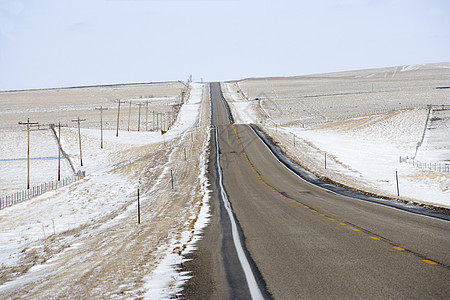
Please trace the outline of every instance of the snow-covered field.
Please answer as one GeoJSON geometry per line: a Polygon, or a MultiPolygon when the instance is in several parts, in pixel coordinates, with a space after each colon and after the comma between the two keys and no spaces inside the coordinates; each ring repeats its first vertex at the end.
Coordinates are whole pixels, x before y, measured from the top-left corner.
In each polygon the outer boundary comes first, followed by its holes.
{"type": "MultiPolygon", "coordinates": [[[[117,100],[121,100],[119,127],[123,130],[128,130],[128,119],[130,123],[130,131],[137,131],[139,122],[141,131],[159,131],[162,125],[168,126],[170,117],[168,113],[172,111],[174,106],[180,103],[181,91],[186,87],[181,83],[156,83],[154,84],[126,85],[26,91],[0,92],[0,183],[0,197],[24,190],[27,186],[27,135],[26,126],[17,123],[26,122],[29,117],[30,122],[39,122],[41,131],[34,127],[30,133],[30,186],[37,186],[57,179],[57,167],[58,147],[56,139],[48,128],[48,124],[56,124],[61,121],[62,126],[69,126],[62,128],[62,138],[66,145],[78,145],[78,136],[75,130],[77,123],[71,121],[79,117],[86,120],[81,123],[83,129],[89,128],[93,129],[90,136],[99,137],[100,119],[100,111],[95,109],[102,107],[108,110],[103,110],[103,126],[106,140],[117,126],[118,105],[117,100]],[[140,120],[138,103],[142,103],[140,120]],[[154,113],[159,114],[158,118],[154,117],[154,113]],[[163,112],[165,119],[160,119],[163,112]],[[132,105],[130,110],[130,101],[132,105]]],[[[72,171],[67,161],[63,161],[61,178],[71,176],[72,171]]],[[[97,148],[101,142],[94,143],[90,138],[91,144],[87,145],[82,140],[83,148],[97,148]]],[[[122,143],[125,148],[127,140],[123,139],[121,133],[121,139],[117,139],[112,143],[122,143]]],[[[105,146],[105,152],[110,150],[105,146]]],[[[79,150],[70,152],[75,154],[79,150]]]]}
{"type": "Polygon", "coordinates": [[[141,108],[141,130],[145,128],[147,103],[149,107],[149,129],[152,129],[152,112],[170,112],[173,105],[180,103],[181,93],[185,85],[178,82],[170,82],[166,83],[159,83],[128,85],[120,85],[58,89],[0,92],[0,126],[2,130],[6,128],[17,129],[17,122],[26,122],[28,117],[33,122],[42,124],[59,123],[72,127],[76,124],[70,121],[79,117],[86,119],[82,126],[86,128],[100,128],[100,111],[94,109],[102,106],[109,109],[103,112],[103,126],[107,129],[115,129],[117,116],[118,100],[122,101],[120,109],[120,129],[128,130],[129,103],[132,103],[131,109],[130,130],[137,130],[138,124],[138,114],[139,108],[138,103],[142,103],[141,108]]]}
{"type": "MultiPolygon", "coordinates": [[[[127,298],[164,299],[179,293],[181,285],[190,275],[177,273],[177,265],[183,262],[183,254],[192,251],[209,216],[209,197],[208,182],[205,175],[210,134],[210,107],[207,84],[191,84],[184,103],[171,129],[162,137],[156,126],[152,111],[168,116],[181,101],[182,83],[160,83],[153,84],[10,92],[0,93],[0,194],[23,190],[26,186],[26,155],[27,131],[17,122],[36,121],[43,125],[60,122],[69,126],[61,128],[61,144],[76,169],[86,171],[86,177],[64,187],[0,210],[0,299],[18,298],[41,299],[56,298],[127,298]],[[78,132],[72,120],[79,116],[86,119],[81,128],[83,168],[80,164],[78,132]],[[100,112],[94,109],[100,106],[108,108],[103,114],[104,148],[100,149],[100,112]],[[116,137],[117,99],[122,100],[119,137],[116,137]],[[137,224],[137,189],[140,193],[141,224],[137,224]],[[138,133],[138,102],[142,102],[140,128],[138,133]],[[129,112],[129,100],[134,104],[129,112]]],[[[236,123],[257,123],[293,158],[314,173],[351,187],[394,198],[450,208],[450,174],[420,169],[399,161],[399,157],[409,156],[428,163],[449,161],[449,112],[433,111],[424,134],[428,111],[423,108],[426,104],[450,104],[450,89],[435,89],[448,86],[450,77],[450,64],[409,66],[289,78],[250,79],[222,84],[236,123]],[[399,174],[400,198],[396,193],[395,170],[399,174]],[[326,152],[328,168],[323,167],[326,152]]],[[[31,186],[56,179],[58,147],[56,139],[48,129],[31,131],[31,186]]],[[[72,175],[68,161],[63,160],[62,177],[72,175]]]]}
{"type": "MultiPolygon", "coordinates": [[[[27,189],[27,133],[26,126],[16,130],[4,129],[0,131],[0,198],[10,194],[27,189]]],[[[57,179],[58,161],[58,145],[55,138],[48,128],[43,130],[34,130],[30,132],[30,185],[31,187],[52,181],[57,179]]],[[[66,160],[61,159],[61,179],[73,175],[72,169],[66,160]]]]}
{"type": "MultiPolygon", "coordinates": [[[[223,84],[224,95],[229,102],[236,122],[258,124],[293,158],[303,166],[318,175],[353,188],[393,198],[436,206],[450,208],[450,174],[419,169],[412,165],[401,163],[399,157],[415,157],[417,143],[421,140],[428,115],[427,104],[450,105],[450,89],[436,89],[436,87],[446,87],[450,81],[450,63],[448,63],[345,72],[301,77],[249,79],[223,84]],[[398,174],[400,196],[397,196],[396,170],[398,174]],[[325,170],[325,154],[327,158],[327,167],[325,170]]],[[[427,127],[423,144],[418,149],[416,159],[435,163],[450,163],[449,125],[450,114],[441,111],[427,127]]]]}
{"type": "MultiPolygon", "coordinates": [[[[174,263],[182,262],[182,254],[191,251],[201,229],[206,224],[208,215],[208,183],[205,175],[209,141],[210,110],[205,84],[191,84],[188,101],[182,107],[174,124],[164,136],[157,132],[120,130],[118,138],[113,128],[104,129],[104,148],[100,150],[100,129],[89,126],[81,128],[83,167],[80,166],[77,128],[69,127],[61,129],[61,144],[77,169],[87,171],[84,179],[21,203],[0,210],[0,299],[29,297],[35,299],[58,298],[163,298],[177,292],[186,278],[176,273],[174,263]],[[141,225],[137,224],[137,191],[139,187],[140,194],[141,225]]],[[[0,165],[6,171],[11,161],[17,164],[1,178],[1,191],[14,191],[16,184],[23,188],[27,161],[1,159],[23,158],[23,148],[26,143],[26,131],[17,131],[12,127],[28,115],[17,108],[3,119],[2,146],[0,165]]],[[[32,182],[46,181],[56,176],[56,160],[49,158],[57,155],[56,139],[46,130],[31,132],[33,147],[32,157],[48,157],[38,161],[42,165],[32,165],[32,182]]],[[[161,88],[161,84],[153,90],[149,85],[146,91],[149,95],[167,94],[175,99],[180,90],[178,85],[161,88]]],[[[36,119],[49,120],[59,116],[57,111],[40,111],[28,103],[30,111],[35,111],[36,119]]],[[[155,110],[172,105],[173,101],[167,97],[166,101],[151,105],[155,110]]],[[[69,99],[64,101],[60,104],[71,108],[71,116],[79,107],[69,99]]],[[[24,92],[28,97],[33,98],[33,92],[24,92]]],[[[76,93],[75,89],[60,92],[76,93]]],[[[66,165],[64,173],[72,170],[66,165]]],[[[96,88],[87,88],[92,93],[96,88]]],[[[34,91],[39,94],[45,91],[34,91]]]]}

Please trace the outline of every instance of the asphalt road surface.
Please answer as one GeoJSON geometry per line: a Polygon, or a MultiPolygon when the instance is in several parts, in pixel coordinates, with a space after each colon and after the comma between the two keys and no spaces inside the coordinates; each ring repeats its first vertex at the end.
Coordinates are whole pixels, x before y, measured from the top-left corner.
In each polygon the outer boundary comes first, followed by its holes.
{"type": "MultiPolygon", "coordinates": [[[[223,173],[223,184],[234,213],[243,246],[263,297],[276,299],[371,298],[432,299],[450,299],[450,221],[408,212],[387,206],[340,196],[302,180],[280,162],[257,136],[250,126],[242,124],[231,124],[218,84],[211,84],[213,123],[217,129],[220,165],[223,173]]],[[[184,267],[193,271],[193,277],[186,286],[185,297],[193,299],[215,299],[250,298],[246,278],[231,241],[230,222],[224,210],[216,176],[213,180],[216,184],[211,202],[213,215],[211,224],[205,231],[204,238],[199,244],[199,250],[192,255],[193,260],[184,267]]],[[[213,150],[210,162],[210,172],[212,177],[218,166],[213,165],[217,154],[213,150]]]]}

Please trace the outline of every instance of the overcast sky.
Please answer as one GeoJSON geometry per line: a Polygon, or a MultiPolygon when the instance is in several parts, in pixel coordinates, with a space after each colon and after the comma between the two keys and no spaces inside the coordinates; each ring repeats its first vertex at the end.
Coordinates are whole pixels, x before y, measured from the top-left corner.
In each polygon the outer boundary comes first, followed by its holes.
{"type": "Polygon", "coordinates": [[[294,0],[290,1],[250,0],[80,0],[72,1],[54,0],[0,0],[0,90],[40,88],[121,83],[185,80],[192,74],[195,81],[218,81],[254,77],[299,75],[397,65],[450,61],[450,0],[294,0]]]}

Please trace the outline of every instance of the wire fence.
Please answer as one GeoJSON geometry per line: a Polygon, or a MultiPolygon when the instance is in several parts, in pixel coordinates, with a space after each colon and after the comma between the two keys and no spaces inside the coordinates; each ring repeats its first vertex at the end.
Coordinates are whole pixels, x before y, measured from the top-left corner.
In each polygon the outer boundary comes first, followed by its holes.
{"type": "MultiPolygon", "coordinates": [[[[349,119],[362,117],[366,116],[379,114],[402,110],[415,109],[430,109],[430,105],[426,104],[412,104],[406,105],[392,106],[370,110],[365,110],[351,113],[341,112],[337,115],[320,116],[318,115],[307,120],[303,119],[293,120],[286,122],[278,123],[278,125],[292,124],[294,123],[303,128],[309,128],[315,126],[327,124],[333,122],[341,121],[349,119]]],[[[440,107],[441,110],[443,105],[433,105],[433,107],[440,107]]],[[[265,112],[266,116],[268,114],[265,112]]]]}
{"type": "Polygon", "coordinates": [[[407,156],[408,157],[400,157],[400,163],[404,163],[412,165],[420,169],[427,170],[444,173],[450,173],[450,164],[444,163],[433,163],[421,162],[407,156]]]}
{"type": "Polygon", "coordinates": [[[0,198],[0,209],[4,208],[23,201],[28,200],[32,198],[40,195],[48,191],[54,190],[61,187],[65,186],[85,177],[85,171],[79,171],[77,174],[67,177],[59,181],[51,181],[34,187],[30,187],[30,189],[25,190],[8,195],[0,198]]]}
{"type": "Polygon", "coordinates": [[[370,110],[365,110],[352,113],[342,113],[337,116],[330,116],[325,119],[327,120],[314,122],[310,124],[304,124],[304,127],[313,126],[321,124],[325,124],[331,122],[346,120],[348,119],[361,117],[365,116],[378,114],[387,113],[395,111],[411,109],[430,109],[430,105],[426,104],[416,103],[417,104],[412,104],[393,106],[383,107],[377,108],[370,110]]]}

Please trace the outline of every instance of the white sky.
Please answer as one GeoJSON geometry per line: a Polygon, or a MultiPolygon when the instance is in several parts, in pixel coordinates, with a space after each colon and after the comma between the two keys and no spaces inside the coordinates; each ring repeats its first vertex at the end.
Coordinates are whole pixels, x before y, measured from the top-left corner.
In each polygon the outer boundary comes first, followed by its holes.
{"type": "Polygon", "coordinates": [[[186,80],[191,73],[194,80],[217,81],[254,77],[298,75],[408,64],[450,61],[450,0],[440,0],[269,0],[86,0],[67,1],[59,0],[0,0],[0,90],[40,88],[118,83],[186,80]]]}

